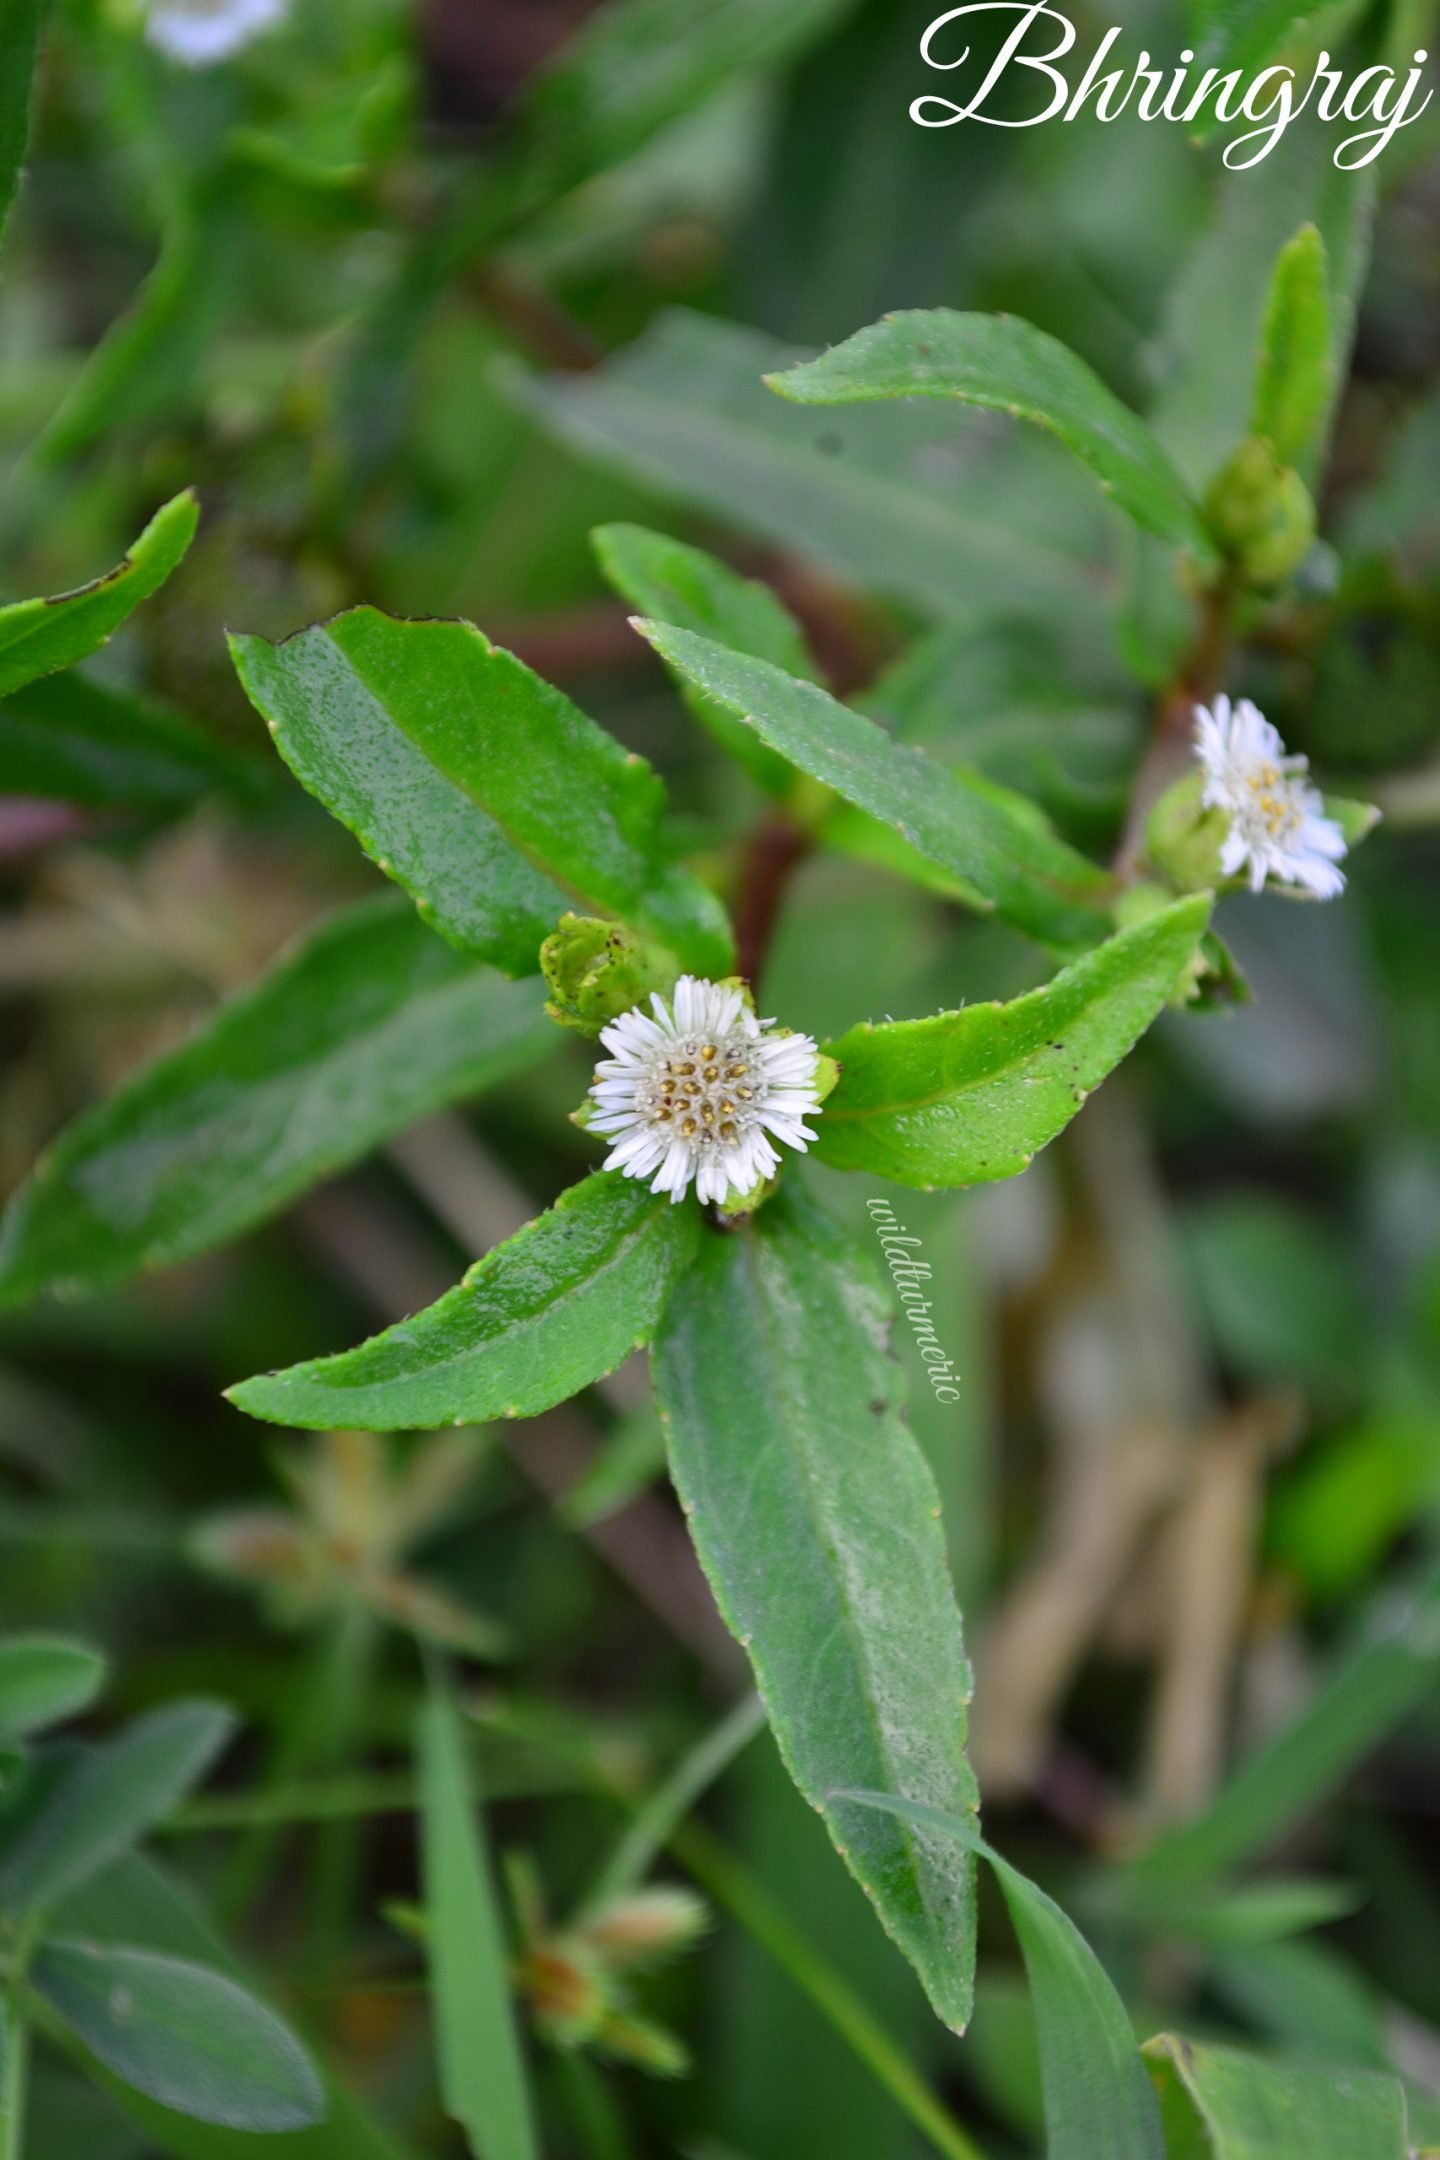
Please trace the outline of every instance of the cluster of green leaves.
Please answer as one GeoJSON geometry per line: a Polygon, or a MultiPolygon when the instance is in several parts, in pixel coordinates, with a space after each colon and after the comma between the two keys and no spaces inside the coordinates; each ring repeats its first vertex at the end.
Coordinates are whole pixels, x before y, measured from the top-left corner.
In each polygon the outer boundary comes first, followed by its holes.
{"type": "Polygon", "coordinates": [[[20,2152],[31,2027],[59,2031],[91,2063],[170,2111],[210,2124],[252,2133],[294,2131],[323,2120],[327,2108],[321,2082],[301,2043],[273,2011],[215,1966],[89,1933],[85,1897],[113,1871],[124,1871],[134,1846],[200,1782],[232,1737],[235,1722],[225,1706],[202,1700],[172,1703],[135,1720],[96,1746],[42,1738],[48,1729],[86,1707],[103,1685],[104,1661],[87,1647],[62,1638],[14,1636],[0,1640],[0,1750],[5,1766],[0,1795],[0,1959],[5,1975],[0,2047],[0,2124],[9,2124],[7,2151],[20,2152]]]}
{"type": "MultiPolygon", "coordinates": [[[[13,1203],[0,1236],[0,1295],[92,1287],[214,1245],[416,1117],[541,1054],[548,1041],[524,979],[565,902],[610,913],[693,969],[719,976],[732,962],[729,929],[710,892],[664,848],[660,780],[560,694],[465,624],[399,622],[364,608],[283,644],[237,640],[237,666],[287,759],[442,936],[397,902],[364,901],[63,1136],[13,1203]]],[[[820,1226],[787,1204],[734,1240],[615,1173],[598,1173],[477,1265],[441,1303],[353,1352],[236,1387],[240,1407],[291,1426],[392,1430],[534,1415],[606,1376],[635,1348],[655,1341],[676,1477],[721,1604],[749,1649],[796,1780],[822,1805],[832,1784],[879,1784],[909,1802],[974,1806],[961,1749],[969,1681],[934,1517],[931,1477],[897,1413],[876,1430],[873,1401],[895,1398],[895,1366],[862,1349],[864,1275],[820,1226]],[[734,1610],[729,1584],[759,1564],[749,1517],[757,1444],[774,1450],[773,1532],[786,1544],[820,1512],[812,1570],[734,1610]],[[819,1631],[846,1649],[848,1708],[815,1750],[810,1647],[819,1631]],[[853,1339],[856,1364],[822,1416],[810,1385],[756,1442],[753,1402],[786,1400],[807,1350],[833,1375],[853,1339]],[[807,1286],[815,1308],[778,1362],[764,1346],[765,1314],[807,1286]],[[912,1736],[893,1761],[855,1752],[881,1699],[912,1736]],[[736,1384],[733,1411],[680,1380],[706,1370],[736,1384]],[[855,1458],[824,1502],[817,1480],[841,1471],[835,1436],[850,1424],[855,1458]],[[953,1731],[956,1759],[937,1784],[931,1733],[953,1731]],[[830,1619],[857,1602],[878,1616],[860,1635],[830,1619]],[[710,1468],[702,1491],[691,1490],[691,1448],[710,1468]],[[730,1423],[734,1461],[726,1476],[720,1434],[730,1423]],[[905,1555],[929,1551],[918,1577],[905,1555]]],[[[838,1166],[931,1188],[1010,1176],[1059,1131],[1171,996],[1208,922],[1209,895],[1186,898],[1107,938],[1104,876],[1008,802],[900,744],[813,684],[680,625],[654,628],[658,649],[695,688],[701,713],[752,718],[788,771],[825,785],[949,874],[956,892],[1056,945],[1093,947],[1029,997],[910,1023],[866,1023],[834,1046],[843,1074],[823,1116],[820,1155],[838,1166]]],[[[950,2023],[967,2019],[973,1902],[966,1868],[916,1866],[903,1834],[882,1824],[860,1836],[838,1811],[833,1834],[950,2023]]],[[[645,536],[648,587],[679,615],[688,579],[703,586],[710,624],[742,639],[801,649],[796,627],[723,565],[645,536]]],[[[633,579],[633,548],[610,548],[633,579]]]]}

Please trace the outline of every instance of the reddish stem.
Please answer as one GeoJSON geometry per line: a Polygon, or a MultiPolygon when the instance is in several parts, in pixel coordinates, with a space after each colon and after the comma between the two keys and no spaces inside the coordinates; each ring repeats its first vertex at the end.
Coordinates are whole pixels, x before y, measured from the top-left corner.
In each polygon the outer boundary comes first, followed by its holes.
{"type": "Polygon", "coordinates": [[[811,837],[778,809],[759,825],[750,840],[742,867],[742,883],[736,923],[739,973],[748,982],[755,985],[763,967],[784,894],[794,872],[812,847],[811,837]]]}

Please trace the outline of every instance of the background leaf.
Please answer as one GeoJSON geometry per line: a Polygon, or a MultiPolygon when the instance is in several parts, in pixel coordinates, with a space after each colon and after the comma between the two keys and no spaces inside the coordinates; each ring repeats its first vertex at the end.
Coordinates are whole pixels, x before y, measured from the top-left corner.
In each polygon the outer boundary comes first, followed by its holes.
{"type": "Polygon", "coordinates": [[[843,1796],[953,1839],[988,1860],[1000,1883],[1021,1946],[1030,1983],[1045,2102],[1048,2160],[1165,2160],[1158,2110],[1124,2004],[1092,1950],[1060,1906],[984,1841],[975,1823],[887,1795],[857,1791],[843,1796]]]}
{"type": "Polygon", "coordinates": [[[836,1168],[865,1171],[921,1188],[972,1184],[1015,1175],[1063,1127],[1164,1006],[1205,928],[1211,904],[1207,894],[1176,903],[1086,955],[1044,986],[1007,1005],[980,1004],[910,1022],[862,1023],[825,1047],[841,1066],[841,1076],[817,1123],[816,1155],[836,1168]]]}
{"type": "Polygon", "coordinates": [[[33,80],[45,0],[0,0],[0,242],[19,186],[29,134],[33,80]]]}
{"type": "Polygon", "coordinates": [[[510,1995],[507,1953],[495,1888],[465,1765],[456,1710],[442,1684],[433,1680],[420,1720],[418,1744],[422,1797],[423,1880],[441,2088],[446,2110],[464,2129],[475,2160],[538,2160],[539,2152],[528,2085],[510,1995]]]}
{"type": "MultiPolygon", "coordinates": [[[[799,678],[817,679],[800,627],[768,586],[743,577],[706,552],[637,526],[613,525],[598,528],[592,537],[599,563],[609,583],[642,615],[702,634],[731,649],[762,659],[799,678]]],[[[793,769],[723,704],[705,697],[681,674],[677,685],[695,715],[768,793],[784,797],[793,783],[793,769]]]]}
{"type": "Polygon", "coordinates": [[[319,1180],[444,1104],[479,1092],[537,1060],[558,1037],[543,1017],[538,987],[508,983],[432,936],[402,899],[384,893],[332,917],[284,955],[250,989],[220,1007],[182,1047],[147,1066],[98,1108],[68,1128],[16,1196],[0,1228],[0,1299],[20,1300],[43,1289],[92,1290],[144,1268],[186,1258],[249,1227],[319,1180]]]}
{"type": "Polygon", "coordinates": [[[792,763],[888,826],[968,894],[1045,942],[1069,948],[1096,942],[1108,924],[1101,903],[1108,883],[1095,866],[1037,823],[1019,819],[990,792],[948,772],[921,750],[894,742],[876,723],[840,704],[821,688],[685,630],[639,622],[642,635],[705,696],[724,705],[792,763]]]}
{"type": "Polygon", "coordinates": [[[1253,433],[1270,441],[1282,465],[1295,465],[1311,443],[1335,395],[1336,375],[1325,244],[1316,225],[1306,224],[1278,256],[1266,306],[1253,416],[1253,433]]]}
{"type": "Polygon", "coordinates": [[[901,1374],[883,1348],[888,1310],[841,1233],[789,1185],[735,1235],[710,1234],[674,1295],[653,1355],[674,1480],[702,1563],[727,1623],[746,1649],[787,1767],[919,1976],[941,2020],[960,2029],[970,2015],[975,1915],[972,1865],[947,1839],[900,1829],[834,1796],[838,1788],[862,1785],[969,1814],[979,1804],[964,1750],[970,1682],[929,1471],[900,1414],[901,1374]]]}
{"type": "Polygon", "coordinates": [[[534,82],[521,123],[547,195],[559,192],[631,155],[644,141],[671,121],[689,116],[720,85],[741,73],[777,65],[850,10],[853,0],[796,0],[781,10],[764,0],[696,0],[678,16],[669,0],[614,0],[565,45],[556,61],[534,82]]]}
{"type": "Polygon", "coordinates": [[[601,1172],[575,1186],[552,1208],[475,1264],[459,1285],[437,1304],[352,1351],[244,1382],[229,1390],[230,1399],[251,1414],[300,1428],[390,1430],[533,1416],[603,1377],[651,1337],[674,1283],[693,1260],[699,1233],[699,1212],[616,1172],[601,1172]]]}
{"type": "Polygon", "coordinates": [[[188,490],[164,506],[152,519],[121,563],[92,583],[53,598],[22,601],[0,609],[0,699],[31,680],[69,666],[103,645],[126,616],[164,583],[186,553],[198,524],[198,503],[188,490]]]}
{"type": "Polygon", "coordinates": [[[51,1940],[44,1947],[28,1975],[35,1990],[85,2046],[116,2075],[165,2106],[211,2123],[253,2133],[296,2130],[321,2120],[326,2109],[322,2087],[301,2045],[282,2020],[227,1976],[196,1964],[133,1948],[51,1940]]]}
{"type": "Polygon", "coordinates": [[[1292,2066],[1268,2061],[1228,2048],[1198,2045],[1170,2034],[1148,2041],[1145,2051],[1161,2101],[1168,2151],[1175,2160],[1407,2160],[1405,2097],[1398,2079],[1361,2071],[1292,2066]]]}
{"type": "Polygon", "coordinates": [[[0,1744],[8,1744],[80,1712],[93,1701],[103,1685],[107,1666],[101,1654],[81,1643],[55,1636],[21,1635],[0,1639],[0,1744]]]}
{"type": "MultiPolygon", "coordinates": [[[[1338,44],[1346,31],[1368,5],[1370,0],[1189,0],[1190,29],[1196,44],[1195,67],[1197,74],[1212,65],[1222,72],[1238,69],[1250,76],[1296,41],[1338,44]]],[[[1213,118],[1201,121],[1199,132],[1207,135],[1215,125],[1213,118]]]]}
{"type": "Polygon", "coordinates": [[[211,739],[184,717],[150,701],[72,672],[31,682],[11,693],[0,707],[0,790],[72,802],[95,808],[174,813],[216,789],[254,790],[258,776],[255,764],[211,739]]]}
{"type": "Polygon", "coordinates": [[[176,1805],[204,1775],[233,1735],[235,1718],[223,1704],[198,1700],[174,1703],[134,1721],[115,1737],[75,1756],[43,1796],[42,1804],[0,1856],[0,1903],[21,1916],[44,1911],[113,1861],[176,1805]]]}
{"type": "MultiPolygon", "coordinates": [[[[221,1969],[248,1987],[250,1980],[200,1907],[196,1893],[183,1879],[147,1856],[131,1853],[110,1866],[57,1909],[55,1925],[67,1935],[94,1943],[146,1948],[172,1958],[221,1969]]],[[[179,2160],[250,2160],[262,2149],[268,2160],[414,2160],[414,2153],[370,2108],[323,2071],[326,2107],[324,2122],[306,2130],[273,2133],[263,2149],[254,2145],[253,2134],[204,2123],[163,2107],[104,2071],[100,2078],[123,2118],[137,2125],[150,2146],[179,2160]]]]}
{"type": "Polygon", "coordinates": [[[763,376],[799,356],[750,328],[671,309],[607,365],[586,375],[515,382],[515,395],[565,442],[663,494],[726,516],[741,529],[793,548],[869,588],[947,617],[979,606],[1031,607],[1083,619],[1103,605],[1115,540],[1093,491],[1052,443],[999,440],[977,415],[894,406],[811,413],[787,405],[764,388],[763,376]]]}
{"type": "Polygon", "coordinates": [[[205,354],[233,308],[241,277],[240,197],[235,169],[225,164],[216,172],[163,186],[163,234],[158,257],[126,310],[107,328],[31,453],[39,468],[59,468],[112,431],[150,416],[195,406],[205,354]]]}
{"type": "Polygon", "coordinates": [[[242,642],[236,655],[298,773],[450,933],[468,944],[500,939],[533,966],[532,932],[554,928],[550,878],[585,909],[617,914],[653,935],[700,972],[723,974],[731,963],[730,943],[719,904],[691,873],[665,862],[659,834],[665,791],[656,774],[514,656],[492,645],[468,622],[400,622],[370,608],[357,608],[273,650],[242,642]]]}
{"type": "Polygon", "coordinates": [[[859,332],[819,358],[766,378],[781,395],[799,403],[829,405],[918,396],[949,398],[1030,421],[1052,433],[1097,474],[1102,489],[1147,531],[1209,557],[1212,545],[1183,481],[1144,423],[1127,409],[1076,353],[1027,322],[1005,316],[932,310],[899,312],[859,332]]]}

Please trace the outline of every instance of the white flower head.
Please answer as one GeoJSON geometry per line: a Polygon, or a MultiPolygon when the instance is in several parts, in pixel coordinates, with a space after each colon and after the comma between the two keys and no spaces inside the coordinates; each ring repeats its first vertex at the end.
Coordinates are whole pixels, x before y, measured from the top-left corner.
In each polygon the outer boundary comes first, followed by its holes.
{"type": "Polygon", "coordinates": [[[146,0],[146,34],[149,41],[170,58],[188,67],[203,68],[223,62],[285,17],[291,0],[146,0]]]}
{"type": "Polygon", "coordinates": [[[700,1202],[720,1202],[728,1191],[746,1193],[779,1167],[777,1141],[803,1152],[815,1136],[802,1121],[817,1112],[817,1045],[806,1035],[771,1032],[774,1022],[756,1018],[740,989],[682,975],[668,1001],[654,992],[649,1015],[638,1005],[601,1030],[600,1041],[611,1054],[596,1065],[591,1126],[615,1141],[603,1167],[643,1180],[678,1204],[693,1181],[700,1202]]]}
{"type": "Polygon", "coordinates": [[[1248,869],[1250,887],[1259,892],[1267,878],[1303,887],[1319,898],[1330,898],[1342,892],[1345,880],[1337,865],[1347,852],[1340,826],[1325,814],[1322,797],[1309,779],[1306,757],[1287,754],[1281,735],[1250,700],[1221,697],[1195,711],[1195,742],[1205,779],[1202,802],[1226,814],[1231,824],[1221,852],[1221,869],[1228,878],[1248,869]]]}

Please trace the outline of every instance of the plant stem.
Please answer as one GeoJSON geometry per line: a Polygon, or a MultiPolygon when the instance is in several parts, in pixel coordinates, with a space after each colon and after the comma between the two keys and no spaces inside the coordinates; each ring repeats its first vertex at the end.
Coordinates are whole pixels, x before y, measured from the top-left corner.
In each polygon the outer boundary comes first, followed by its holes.
{"type": "Polygon", "coordinates": [[[6,2010],[6,2024],[4,2113],[0,2120],[3,2131],[3,2142],[0,2146],[0,2160],[22,2160],[23,2150],[29,2039],[29,2026],[15,2001],[6,2010]]]}
{"type": "Polygon", "coordinates": [[[766,1722],[759,1696],[750,1691],[716,1725],[712,1726],[640,1807],[586,1896],[584,1910],[594,1912],[638,1887],[686,1813],[733,1761],[766,1722]]]}
{"type": "Polygon", "coordinates": [[[782,811],[777,810],[756,828],[746,849],[736,921],[739,974],[753,986],[761,973],[784,894],[791,877],[810,850],[812,838],[782,811]]]}
{"type": "Polygon", "coordinates": [[[22,1929],[14,1950],[0,2008],[0,2160],[22,2160],[24,2139],[29,2059],[30,2029],[23,2002],[24,1975],[37,1937],[33,1920],[22,1929]]]}
{"type": "Polygon", "coordinates": [[[816,1952],[749,1870],[704,1826],[693,1820],[678,1825],[669,1838],[670,1849],[701,1885],[753,1936],[818,2008],[936,2150],[950,2160],[985,2160],[982,2151],[939,2102],[848,1982],[816,1952]]]}
{"type": "Polygon", "coordinates": [[[1212,697],[1222,679],[1232,640],[1236,587],[1227,576],[1201,596],[1195,638],[1174,680],[1159,701],[1151,736],[1134,781],[1123,837],[1113,865],[1116,877],[1126,883],[1135,877],[1143,857],[1146,821],[1156,801],[1183,771],[1188,760],[1190,732],[1194,707],[1212,697]]]}

